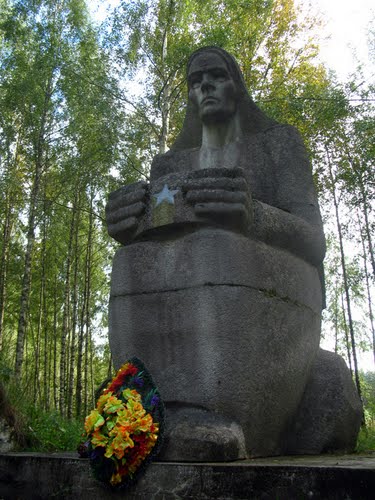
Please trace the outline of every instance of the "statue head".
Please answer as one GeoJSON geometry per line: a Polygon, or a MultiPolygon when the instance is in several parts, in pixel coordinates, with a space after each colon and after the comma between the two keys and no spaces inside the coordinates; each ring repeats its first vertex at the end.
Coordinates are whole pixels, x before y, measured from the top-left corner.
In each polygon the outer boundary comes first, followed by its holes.
{"type": "Polygon", "coordinates": [[[225,60],[213,50],[209,50],[197,53],[188,66],[188,73],[187,77],[188,81],[189,99],[196,108],[199,117],[203,123],[211,123],[227,121],[236,113],[237,107],[237,88],[225,60]]]}
{"type": "Polygon", "coordinates": [[[254,103],[247,90],[241,70],[233,57],[223,49],[216,47],[204,47],[194,52],[190,57],[187,65],[188,101],[184,123],[180,134],[170,149],[175,150],[180,150],[200,147],[202,139],[202,124],[220,122],[227,120],[237,113],[239,117],[242,132],[245,136],[260,132],[275,125],[274,121],[268,118],[254,103]]]}

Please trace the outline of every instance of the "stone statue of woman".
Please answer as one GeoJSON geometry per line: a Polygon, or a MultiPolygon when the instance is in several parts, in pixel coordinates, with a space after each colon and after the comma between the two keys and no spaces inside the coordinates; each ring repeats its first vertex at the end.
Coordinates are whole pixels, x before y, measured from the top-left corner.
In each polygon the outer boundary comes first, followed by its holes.
{"type": "Polygon", "coordinates": [[[344,361],[319,349],[321,314],[323,303],[322,264],[325,253],[325,239],[308,157],[298,132],[291,126],[281,125],[266,117],[250,98],[236,60],[223,49],[208,47],[194,52],[187,63],[188,103],[182,131],[169,152],[154,158],[150,184],[142,181],[120,189],[110,195],[107,211],[108,234],[124,245],[117,251],[113,265],[110,305],[110,343],[115,367],[133,355],[141,358],[150,369],[166,403],[168,424],[163,458],[167,460],[225,460],[290,453],[317,453],[330,449],[349,449],[353,447],[360,419],[360,409],[344,361]],[[349,388],[340,400],[341,427],[335,422],[327,426],[327,402],[321,396],[320,385],[331,387],[325,376],[349,388]],[[311,414],[311,406],[319,409],[318,417],[311,414]]]}

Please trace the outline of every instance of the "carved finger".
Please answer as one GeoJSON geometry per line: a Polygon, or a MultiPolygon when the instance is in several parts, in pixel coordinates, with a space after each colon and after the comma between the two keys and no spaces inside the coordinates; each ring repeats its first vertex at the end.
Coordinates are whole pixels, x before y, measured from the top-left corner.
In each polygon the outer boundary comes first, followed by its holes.
{"type": "Polygon", "coordinates": [[[117,193],[116,197],[110,198],[107,206],[109,211],[113,211],[120,207],[122,207],[136,203],[143,200],[146,194],[146,188],[137,189],[130,192],[122,191],[117,193]]]}
{"type": "Polygon", "coordinates": [[[138,202],[128,206],[121,207],[116,210],[112,211],[108,210],[106,213],[107,224],[115,224],[120,221],[134,216],[138,216],[144,212],[146,204],[142,202],[138,202]]]}
{"type": "Polygon", "coordinates": [[[125,243],[126,234],[133,230],[137,227],[138,223],[138,219],[135,217],[130,217],[115,224],[108,224],[108,232],[111,237],[122,243],[125,243]]]}
{"type": "Polygon", "coordinates": [[[134,183],[123,186],[109,194],[109,201],[116,199],[119,195],[121,197],[122,195],[130,193],[139,189],[147,189],[148,184],[144,181],[139,181],[134,183]]]}
{"type": "Polygon", "coordinates": [[[246,206],[242,203],[229,203],[220,202],[216,203],[202,203],[195,205],[194,209],[196,214],[202,216],[207,216],[207,215],[220,217],[224,215],[227,216],[247,216],[248,212],[246,206]]]}
{"type": "Polygon", "coordinates": [[[212,190],[193,190],[188,192],[186,196],[187,201],[191,203],[208,202],[214,201],[215,202],[222,202],[230,204],[233,203],[240,203],[245,204],[248,202],[248,198],[247,194],[241,191],[212,190]]]}
{"type": "Polygon", "coordinates": [[[189,179],[183,183],[182,188],[184,190],[209,189],[222,189],[228,191],[244,191],[248,190],[248,185],[244,177],[229,178],[223,177],[206,177],[208,178],[194,179],[189,179]]]}

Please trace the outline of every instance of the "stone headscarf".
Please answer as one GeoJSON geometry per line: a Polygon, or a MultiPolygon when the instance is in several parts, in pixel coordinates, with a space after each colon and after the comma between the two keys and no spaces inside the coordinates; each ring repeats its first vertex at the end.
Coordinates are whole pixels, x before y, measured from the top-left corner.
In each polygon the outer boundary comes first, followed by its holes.
{"type": "MultiPolygon", "coordinates": [[[[267,129],[277,124],[275,121],[267,117],[256,105],[249,94],[244,81],[242,73],[235,59],[227,52],[223,49],[218,47],[203,47],[194,52],[190,57],[187,66],[187,74],[194,58],[200,54],[207,52],[212,52],[220,56],[225,62],[232,78],[236,85],[238,98],[237,103],[237,108],[240,119],[241,128],[244,135],[251,135],[267,129]]],[[[172,151],[176,151],[200,147],[202,138],[202,124],[198,115],[198,111],[192,102],[188,98],[187,108],[182,130],[171,148],[172,151]]]]}

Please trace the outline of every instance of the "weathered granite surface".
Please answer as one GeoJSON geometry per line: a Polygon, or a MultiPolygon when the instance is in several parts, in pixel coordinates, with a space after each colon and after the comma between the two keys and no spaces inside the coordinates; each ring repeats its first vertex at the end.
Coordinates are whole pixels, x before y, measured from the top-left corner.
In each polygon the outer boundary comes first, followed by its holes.
{"type": "Polygon", "coordinates": [[[0,454],[0,498],[4,500],[48,500],[52,498],[68,500],[94,500],[113,499],[142,500],[246,500],[305,499],[328,500],[372,500],[375,489],[375,458],[373,454],[364,455],[299,457],[279,457],[275,459],[261,459],[222,463],[193,464],[185,463],[152,463],[145,473],[130,491],[116,493],[93,479],[87,459],[79,459],[73,454],[10,453],[12,454],[0,454]]]}
{"type": "Polygon", "coordinates": [[[291,455],[314,453],[318,454],[335,451],[344,452],[355,447],[357,438],[358,415],[361,410],[357,394],[348,369],[343,359],[334,353],[320,349],[312,368],[310,377],[297,413],[290,430],[288,438],[288,447],[285,451],[291,455]]]}
{"type": "MultiPolygon", "coordinates": [[[[316,280],[315,288],[320,286],[318,277],[311,272],[311,267],[298,258],[226,231],[205,229],[188,235],[172,242],[138,243],[122,248],[116,258],[115,267],[119,257],[124,264],[113,279],[110,308],[110,324],[113,332],[126,332],[126,350],[130,357],[139,352],[155,379],[167,406],[167,417],[172,403],[204,408],[233,420],[243,427],[248,453],[252,456],[279,454],[283,452],[283,437],[280,430],[285,428],[299,405],[309,374],[310,362],[318,348],[320,327],[319,298],[302,292],[316,280]],[[129,293],[126,287],[134,286],[134,293],[129,293]],[[132,285],[133,276],[138,276],[136,284],[132,285]],[[257,278],[263,271],[263,280],[257,278]],[[216,265],[220,258],[220,268],[216,265]],[[242,332],[250,332],[250,337],[242,332]]],[[[110,339],[114,362],[118,366],[123,362],[124,338],[113,334],[110,339]]],[[[180,460],[192,459],[190,449],[181,437],[180,460]]],[[[220,456],[213,457],[207,456],[207,460],[220,460],[220,456]]],[[[195,441],[194,431],[189,436],[195,441]]]]}
{"type": "Polygon", "coordinates": [[[163,457],[167,460],[196,461],[225,461],[246,456],[268,456],[286,453],[317,453],[329,450],[352,450],[361,420],[361,406],[346,367],[336,357],[331,363],[319,348],[321,310],[324,304],[324,283],[322,267],[325,251],[325,239],[308,157],[298,132],[292,127],[278,124],[268,118],[257,108],[247,92],[240,70],[232,57],[221,49],[210,48],[193,53],[188,65],[189,100],[182,132],[169,152],[154,158],[149,184],[143,181],[121,188],[110,195],[107,210],[108,233],[124,246],[117,251],[113,264],[109,317],[110,346],[116,368],[133,355],[141,358],[150,370],[166,404],[168,425],[163,457]]]}

